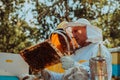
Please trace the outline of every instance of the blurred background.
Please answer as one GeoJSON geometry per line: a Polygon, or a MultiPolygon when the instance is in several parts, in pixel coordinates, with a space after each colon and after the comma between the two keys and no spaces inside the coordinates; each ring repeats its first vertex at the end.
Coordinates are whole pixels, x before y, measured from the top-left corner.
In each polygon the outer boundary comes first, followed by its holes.
{"type": "MultiPolygon", "coordinates": [[[[105,41],[105,45],[109,48],[115,48],[120,46],[120,0],[0,0],[0,52],[4,52],[19,53],[19,51],[29,46],[34,45],[43,41],[48,38],[49,34],[56,29],[57,26],[60,22],[65,21],[75,21],[80,18],[84,18],[88,19],[91,23],[92,24],[102,29],[103,33],[103,40],[105,41]]],[[[116,52],[113,52],[112,57],[113,55],[113,64],[118,64],[120,63],[119,60],[119,56],[120,51],[116,52]]],[[[117,70],[120,68],[118,65],[117,66],[117,68],[115,65],[114,70],[118,71],[115,74],[113,74],[113,77],[116,78],[116,76],[120,76],[120,71],[117,70]]]]}

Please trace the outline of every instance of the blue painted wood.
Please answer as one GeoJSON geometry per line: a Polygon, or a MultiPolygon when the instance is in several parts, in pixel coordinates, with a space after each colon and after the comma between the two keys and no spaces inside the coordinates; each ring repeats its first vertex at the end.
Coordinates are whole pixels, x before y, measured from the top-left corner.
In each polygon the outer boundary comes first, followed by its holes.
{"type": "Polygon", "coordinates": [[[0,76],[0,80],[19,80],[19,78],[15,76],[0,76]]]}
{"type": "Polygon", "coordinates": [[[112,76],[120,76],[120,64],[113,64],[112,67],[112,76]]]}

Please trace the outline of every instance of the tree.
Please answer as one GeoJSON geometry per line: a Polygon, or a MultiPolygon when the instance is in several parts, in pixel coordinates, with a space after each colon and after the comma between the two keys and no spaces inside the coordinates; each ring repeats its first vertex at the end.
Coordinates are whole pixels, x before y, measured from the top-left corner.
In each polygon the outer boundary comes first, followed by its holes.
{"type": "Polygon", "coordinates": [[[64,20],[69,21],[74,21],[78,19],[79,18],[85,18],[89,20],[92,24],[97,26],[101,28],[103,32],[103,40],[108,39],[111,44],[106,46],[111,47],[115,47],[120,45],[120,32],[119,34],[120,28],[120,22],[119,24],[120,18],[120,2],[116,0],[115,1],[111,0],[103,0],[99,1],[93,0],[60,0],[48,0],[47,5],[44,1],[44,3],[40,3],[39,0],[37,0],[36,3],[36,10],[38,14],[37,18],[38,20],[38,24],[40,24],[39,26],[43,28],[43,35],[45,35],[44,39],[45,38],[48,38],[50,32],[52,32],[56,28],[58,24],[64,20]],[[52,5],[48,6],[48,2],[54,3],[52,5]],[[46,20],[50,19],[49,20],[49,21],[46,20]],[[48,22],[51,21],[53,22],[48,22]]]}
{"type": "Polygon", "coordinates": [[[111,47],[113,47],[120,46],[120,22],[119,24],[120,18],[120,1],[116,0],[103,0],[99,1],[95,0],[48,0],[43,2],[39,2],[42,0],[14,0],[0,0],[0,51],[3,52],[10,52],[19,53],[20,50],[24,49],[24,48],[38,43],[47,39],[51,32],[56,29],[57,25],[61,22],[65,20],[68,21],[74,21],[80,18],[85,18],[89,20],[92,24],[97,26],[101,28],[103,31],[104,40],[107,39],[109,40],[111,44],[106,46],[111,47]],[[27,12],[28,14],[30,9],[32,14],[33,12],[33,19],[27,23],[26,18],[27,14],[27,12]],[[27,7],[24,6],[27,5],[30,4],[35,8],[30,8],[26,11],[23,10],[27,7]],[[22,16],[19,15],[23,14],[22,15],[22,16]]]}
{"type": "Polygon", "coordinates": [[[23,6],[24,1],[22,0],[18,1],[10,0],[1,0],[0,3],[0,52],[6,52],[19,53],[19,51],[27,47],[32,45],[37,39],[38,38],[35,38],[37,32],[38,34],[39,30],[35,27],[30,27],[26,21],[21,19],[18,16],[20,15],[16,14],[16,10],[20,8],[22,7],[20,6],[23,6]]]}

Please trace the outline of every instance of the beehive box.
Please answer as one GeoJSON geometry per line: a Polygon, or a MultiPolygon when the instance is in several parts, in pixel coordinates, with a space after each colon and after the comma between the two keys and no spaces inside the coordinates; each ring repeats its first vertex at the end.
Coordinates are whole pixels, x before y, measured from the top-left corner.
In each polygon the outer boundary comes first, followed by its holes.
{"type": "Polygon", "coordinates": [[[3,73],[9,73],[8,76],[11,76],[9,75],[13,76],[17,76],[23,74],[28,74],[29,72],[29,65],[28,67],[27,63],[25,63],[22,57],[18,54],[4,53],[0,53],[0,75],[7,75],[3,73]]]}
{"type": "MultiPolygon", "coordinates": [[[[112,76],[116,78],[120,77],[120,52],[113,52],[112,55],[112,76]]],[[[117,79],[112,79],[115,80],[117,79]]]]}

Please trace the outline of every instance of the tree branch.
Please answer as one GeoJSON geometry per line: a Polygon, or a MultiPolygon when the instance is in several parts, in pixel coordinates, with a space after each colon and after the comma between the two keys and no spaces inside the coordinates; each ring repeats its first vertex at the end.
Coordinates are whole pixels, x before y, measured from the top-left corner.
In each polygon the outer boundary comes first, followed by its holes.
{"type": "Polygon", "coordinates": [[[45,16],[55,10],[54,9],[53,7],[58,4],[62,2],[60,0],[56,2],[51,6],[50,6],[45,9],[43,9],[43,10],[39,15],[38,19],[40,22],[42,18],[45,17],[45,16]]]}
{"type": "Polygon", "coordinates": [[[67,21],[70,21],[69,14],[69,9],[68,2],[69,1],[65,0],[65,6],[66,8],[65,17],[67,21]]]}

